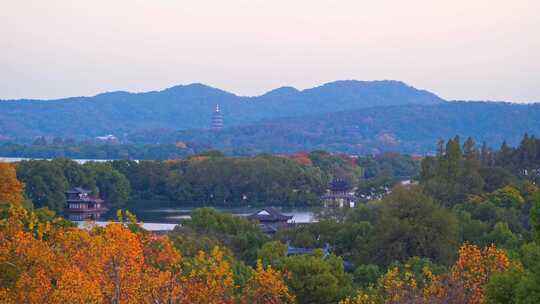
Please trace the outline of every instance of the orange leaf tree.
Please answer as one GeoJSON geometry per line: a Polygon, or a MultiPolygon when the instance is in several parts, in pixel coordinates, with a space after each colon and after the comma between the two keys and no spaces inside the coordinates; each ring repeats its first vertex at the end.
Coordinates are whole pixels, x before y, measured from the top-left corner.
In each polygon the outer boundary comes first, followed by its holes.
{"type": "Polygon", "coordinates": [[[256,270],[255,272],[249,281],[243,293],[242,303],[249,304],[281,304],[294,303],[294,298],[290,293],[287,286],[283,280],[282,272],[272,269],[271,265],[266,268],[263,267],[261,260],[258,260],[256,270]]]}
{"type": "Polygon", "coordinates": [[[484,287],[493,274],[505,271],[509,268],[510,262],[505,252],[494,245],[489,246],[482,249],[475,245],[464,243],[459,250],[459,256],[451,272],[451,279],[455,282],[461,283],[468,292],[469,303],[485,303],[484,287]]]}
{"type": "Polygon", "coordinates": [[[4,162],[0,162],[0,203],[11,203],[19,205],[23,202],[23,196],[24,184],[19,181],[16,176],[16,171],[14,166],[10,164],[4,162]]]}
{"type": "MultiPolygon", "coordinates": [[[[38,238],[31,232],[23,230],[24,226],[17,219],[8,221],[8,226],[3,226],[0,230],[0,293],[3,297],[2,302],[27,303],[53,303],[53,294],[55,285],[62,273],[66,268],[66,261],[53,250],[47,241],[38,238]]],[[[20,212],[15,214],[21,217],[25,216],[25,213],[20,212]]]]}
{"type": "Polygon", "coordinates": [[[143,285],[145,295],[145,303],[182,303],[181,301],[184,297],[184,285],[182,273],[182,255],[177,251],[168,237],[148,234],[143,237],[145,263],[143,285]]]}
{"type": "Polygon", "coordinates": [[[261,303],[292,303],[293,299],[290,295],[280,273],[270,268],[264,269],[260,264],[243,290],[234,285],[231,257],[225,257],[222,249],[216,246],[210,253],[200,252],[193,258],[184,258],[168,237],[154,235],[125,224],[111,223],[106,226],[83,229],[67,226],[54,220],[47,221],[20,206],[12,205],[0,214],[3,218],[0,222],[0,303],[106,303],[110,304],[123,303],[188,303],[198,304],[261,303]]]}
{"type": "Polygon", "coordinates": [[[229,262],[225,260],[223,252],[219,247],[215,247],[210,254],[200,251],[198,255],[190,262],[185,265],[190,269],[188,275],[184,280],[186,285],[184,286],[185,296],[185,303],[202,304],[222,304],[233,303],[234,297],[234,283],[232,270],[229,262]]]}

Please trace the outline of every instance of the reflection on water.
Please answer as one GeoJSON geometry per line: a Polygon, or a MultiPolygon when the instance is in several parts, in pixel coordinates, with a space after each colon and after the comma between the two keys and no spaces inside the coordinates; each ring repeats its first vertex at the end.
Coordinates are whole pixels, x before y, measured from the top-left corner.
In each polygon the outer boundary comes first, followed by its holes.
{"type": "MultiPolygon", "coordinates": [[[[158,202],[138,201],[136,202],[128,203],[128,209],[135,214],[140,221],[151,223],[178,223],[184,219],[189,219],[193,209],[200,208],[203,206],[198,206],[188,207],[184,206],[180,207],[173,207],[171,202],[158,202]]],[[[286,208],[274,207],[285,215],[294,216],[289,222],[300,223],[308,223],[316,221],[315,216],[316,208],[307,207],[297,208],[286,208]]],[[[261,207],[213,207],[220,211],[241,216],[247,216],[261,209],[261,207]]],[[[116,212],[112,210],[101,217],[102,220],[112,220],[116,219],[116,212]]]]}

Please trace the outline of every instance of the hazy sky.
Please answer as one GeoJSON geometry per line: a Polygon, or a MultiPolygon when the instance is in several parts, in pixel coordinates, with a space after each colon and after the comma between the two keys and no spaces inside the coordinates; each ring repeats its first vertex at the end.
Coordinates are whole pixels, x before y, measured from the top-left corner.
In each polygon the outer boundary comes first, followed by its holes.
{"type": "Polygon", "coordinates": [[[540,0],[272,0],[20,0],[0,0],[0,98],[52,98],[95,94],[99,92],[115,90],[141,91],[162,89],[173,85],[200,82],[224,89],[240,95],[257,95],[278,86],[294,86],[301,89],[340,79],[374,80],[379,79],[402,80],[416,87],[427,89],[449,99],[481,99],[523,101],[540,101],[540,0]]]}

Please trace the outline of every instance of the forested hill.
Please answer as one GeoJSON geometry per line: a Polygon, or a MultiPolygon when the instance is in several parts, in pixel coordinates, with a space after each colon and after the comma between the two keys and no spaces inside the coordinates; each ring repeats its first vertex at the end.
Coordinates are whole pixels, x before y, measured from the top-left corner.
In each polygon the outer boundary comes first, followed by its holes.
{"type": "Polygon", "coordinates": [[[263,119],[267,119],[327,113],[368,107],[407,104],[432,104],[444,102],[441,98],[427,91],[419,90],[398,81],[337,81],[317,87],[300,91],[290,87],[284,87],[273,90],[261,96],[249,97],[240,96],[201,84],[194,84],[174,87],[160,91],[141,93],[115,92],[100,94],[93,97],[78,97],[55,100],[0,100],[0,139],[28,139],[36,136],[91,137],[107,134],[113,134],[120,136],[128,132],[156,128],[165,128],[177,130],[197,128],[208,128],[215,105],[219,102],[227,127],[250,124],[263,119]]]}
{"type": "Polygon", "coordinates": [[[281,119],[263,122],[243,127],[229,128],[217,133],[204,130],[193,130],[173,132],[158,131],[132,134],[130,140],[141,143],[172,142],[179,140],[196,142],[209,145],[231,154],[250,154],[263,152],[284,153],[321,149],[329,151],[356,154],[375,153],[387,151],[424,154],[434,152],[437,140],[458,135],[465,137],[471,136],[478,142],[486,141],[488,145],[499,147],[504,140],[513,145],[518,144],[525,131],[532,135],[540,135],[540,104],[521,105],[506,103],[484,102],[446,102],[432,105],[405,105],[367,108],[360,110],[348,111],[296,118],[281,119]]]}

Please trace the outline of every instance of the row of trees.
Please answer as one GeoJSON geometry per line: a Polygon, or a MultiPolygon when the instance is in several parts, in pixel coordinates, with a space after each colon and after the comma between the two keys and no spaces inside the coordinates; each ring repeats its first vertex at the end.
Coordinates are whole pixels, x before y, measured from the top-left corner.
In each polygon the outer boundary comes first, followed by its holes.
{"type": "Polygon", "coordinates": [[[540,140],[525,133],[518,147],[509,147],[505,141],[497,152],[487,148],[484,144],[481,150],[481,159],[483,167],[503,167],[517,174],[524,174],[524,170],[534,170],[540,168],[540,140]]]}
{"type": "Polygon", "coordinates": [[[123,207],[129,201],[165,201],[180,205],[244,206],[251,205],[315,206],[320,204],[319,198],[325,191],[329,182],[336,177],[345,178],[354,185],[362,181],[367,177],[400,174],[404,172],[415,172],[415,162],[411,158],[397,155],[388,155],[355,159],[346,156],[334,155],[321,151],[280,157],[267,155],[239,158],[226,157],[219,152],[211,151],[185,160],[171,161],[141,161],[119,160],[107,162],[88,162],[82,165],[70,160],[64,159],[23,161],[17,164],[17,177],[26,184],[26,195],[38,207],[46,206],[52,210],[62,211],[65,202],[64,191],[71,187],[82,186],[92,190],[94,194],[99,195],[113,208],[123,207]]]}
{"type": "Polygon", "coordinates": [[[528,155],[526,151],[531,141],[526,134],[521,145],[515,149],[509,149],[504,143],[500,151],[490,151],[486,148],[478,149],[470,138],[460,147],[459,138],[450,139],[444,149],[441,142],[437,156],[425,158],[422,162],[422,170],[420,181],[424,191],[445,206],[452,209],[459,219],[462,233],[462,239],[485,245],[495,241],[500,245],[509,248],[519,244],[519,240],[530,239],[529,224],[529,211],[534,202],[538,188],[536,184],[536,178],[534,174],[523,174],[527,172],[534,172],[531,160],[519,162],[518,159],[532,159],[518,155],[528,155]]]}
{"type": "Polygon", "coordinates": [[[65,204],[65,197],[64,192],[73,187],[77,187],[81,186],[93,191],[93,193],[102,197],[112,207],[120,207],[124,205],[129,198],[131,189],[128,179],[121,173],[113,167],[111,163],[107,163],[89,162],[82,165],[70,160],[64,159],[56,159],[51,161],[43,160],[33,160],[20,162],[16,165],[17,171],[17,177],[26,185],[25,189],[26,196],[38,207],[47,207],[51,210],[58,211],[62,211],[65,204]]]}
{"type": "Polygon", "coordinates": [[[58,140],[48,144],[44,138],[38,138],[33,145],[28,145],[8,143],[0,145],[0,154],[4,157],[45,158],[45,159],[60,158],[83,159],[137,159],[144,160],[175,159],[184,158],[208,150],[209,147],[186,142],[179,142],[176,144],[154,144],[150,145],[116,144],[81,142],[77,143],[73,141],[69,140],[62,142],[58,140]]]}
{"type": "Polygon", "coordinates": [[[422,168],[420,180],[428,193],[440,201],[452,205],[464,201],[470,195],[477,195],[487,191],[490,192],[510,184],[515,184],[521,181],[537,182],[540,175],[540,140],[525,134],[519,146],[511,149],[504,141],[499,150],[495,151],[487,147],[485,143],[479,148],[472,138],[468,138],[461,146],[459,137],[452,138],[446,143],[439,141],[436,155],[425,157],[421,164],[422,168]]]}
{"type": "Polygon", "coordinates": [[[313,205],[318,204],[318,197],[325,189],[322,172],[313,166],[305,166],[297,162],[281,157],[263,155],[251,158],[229,158],[218,155],[203,155],[194,157],[185,161],[142,161],[138,163],[130,161],[116,161],[111,164],[129,179],[134,191],[133,198],[147,200],[169,200],[179,204],[196,205],[216,205],[235,206],[263,204],[280,205],[313,205]]]}

